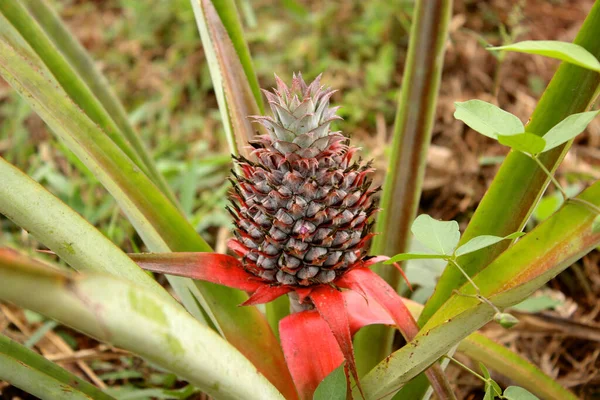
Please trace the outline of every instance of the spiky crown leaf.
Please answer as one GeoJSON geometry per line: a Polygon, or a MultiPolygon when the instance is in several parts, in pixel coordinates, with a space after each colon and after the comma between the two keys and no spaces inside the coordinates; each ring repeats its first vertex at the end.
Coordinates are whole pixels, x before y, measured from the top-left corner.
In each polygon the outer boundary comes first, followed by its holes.
{"type": "Polygon", "coordinates": [[[273,116],[256,116],[250,117],[265,126],[276,150],[284,154],[297,153],[304,157],[314,157],[316,153],[327,148],[335,136],[342,136],[337,132],[330,132],[330,122],[342,118],[335,114],[340,107],[329,107],[329,100],[336,91],[320,85],[321,74],[308,86],[305,82],[300,73],[293,75],[292,84],[290,88],[275,74],[277,88],[270,92],[263,89],[263,93],[267,97],[273,116]]]}

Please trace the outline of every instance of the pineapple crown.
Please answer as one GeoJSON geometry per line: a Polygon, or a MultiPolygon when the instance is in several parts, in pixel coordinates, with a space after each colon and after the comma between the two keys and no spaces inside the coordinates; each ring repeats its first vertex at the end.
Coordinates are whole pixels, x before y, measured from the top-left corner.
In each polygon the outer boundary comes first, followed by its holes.
{"type": "Polygon", "coordinates": [[[251,116],[253,120],[265,126],[268,132],[268,138],[263,137],[261,141],[269,140],[273,148],[285,155],[292,153],[296,153],[303,157],[313,157],[330,146],[331,142],[344,140],[340,132],[330,132],[330,122],[342,118],[335,114],[340,107],[329,107],[329,101],[335,90],[320,85],[321,74],[307,86],[300,73],[293,75],[292,84],[290,88],[275,74],[277,88],[271,92],[263,90],[268,100],[273,116],[251,116]]]}

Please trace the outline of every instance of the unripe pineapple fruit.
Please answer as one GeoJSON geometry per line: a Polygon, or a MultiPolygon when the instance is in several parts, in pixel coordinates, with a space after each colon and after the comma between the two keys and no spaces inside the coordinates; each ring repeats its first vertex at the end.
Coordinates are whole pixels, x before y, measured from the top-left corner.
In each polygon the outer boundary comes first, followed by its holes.
{"type": "Polygon", "coordinates": [[[236,227],[232,247],[241,258],[242,264],[247,271],[267,281],[287,286],[307,286],[332,282],[340,275],[367,258],[365,244],[372,235],[370,217],[377,211],[373,195],[377,191],[371,188],[370,165],[351,161],[356,148],[347,146],[348,139],[339,132],[331,132],[330,125],[333,120],[341,118],[335,114],[338,107],[329,107],[329,100],[334,91],[320,85],[320,76],[308,86],[300,74],[294,75],[291,88],[276,77],[277,87],[272,93],[264,90],[274,117],[256,116],[252,118],[266,127],[268,135],[260,136],[250,143],[253,147],[252,160],[241,157],[236,159],[240,173],[233,173],[232,212],[236,227]]]}

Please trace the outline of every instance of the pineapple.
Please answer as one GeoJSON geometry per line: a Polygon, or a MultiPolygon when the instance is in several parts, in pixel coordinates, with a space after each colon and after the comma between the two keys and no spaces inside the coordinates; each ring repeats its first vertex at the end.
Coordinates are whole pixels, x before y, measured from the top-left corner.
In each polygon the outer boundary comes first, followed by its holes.
{"type": "Polygon", "coordinates": [[[264,90],[274,117],[258,116],[250,118],[266,127],[268,135],[260,136],[252,142],[254,161],[241,157],[235,159],[241,173],[233,173],[230,211],[235,221],[235,237],[231,242],[231,247],[240,257],[245,270],[265,281],[278,285],[303,287],[333,282],[344,273],[367,259],[365,244],[371,236],[371,217],[377,210],[369,175],[372,170],[369,163],[351,162],[356,149],[348,146],[348,139],[339,132],[331,132],[330,124],[341,117],[336,115],[337,107],[329,107],[329,101],[334,91],[320,85],[320,75],[308,86],[300,74],[294,76],[290,88],[276,76],[277,87],[272,93],[264,90]]]}

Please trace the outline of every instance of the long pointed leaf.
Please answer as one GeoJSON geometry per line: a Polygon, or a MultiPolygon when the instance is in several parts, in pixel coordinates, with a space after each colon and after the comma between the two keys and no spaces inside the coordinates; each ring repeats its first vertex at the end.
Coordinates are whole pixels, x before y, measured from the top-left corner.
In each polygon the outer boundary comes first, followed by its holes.
{"type": "Polygon", "coordinates": [[[74,399],[113,400],[113,398],[86,381],[81,379],[70,372],[51,362],[39,354],[12,340],[0,334],[0,379],[8,382],[14,386],[42,399],[74,399]]]}
{"type": "MultiPolygon", "coordinates": [[[[115,198],[151,251],[159,252],[178,251],[212,251],[177,209],[109,138],[84,114],[68,98],[39,59],[25,43],[13,43],[17,48],[0,39],[0,73],[29,103],[51,128],[87,166],[115,198]]],[[[237,307],[247,298],[243,292],[204,282],[194,282],[186,278],[170,277],[169,281],[190,312],[199,319],[204,319],[200,304],[222,334],[248,357],[285,393],[293,393],[291,378],[285,374],[285,361],[266,319],[255,307],[237,307]]]]}
{"type": "MultiPolygon", "coordinates": [[[[385,309],[394,321],[398,329],[407,341],[412,340],[417,334],[419,329],[417,324],[411,313],[400,296],[380,277],[374,272],[365,268],[360,268],[349,272],[339,281],[339,285],[346,287],[353,288],[366,295],[370,299],[378,302],[381,307],[385,309]]],[[[440,399],[455,399],[454,394],[439,364],[435,363],[425,372],[425,374],[440,399]]]]}
{"type": "Polygon", "coordinates": [[[333,334],[326,323],[316,311],[305,311],[289,315],[280,321],[280,332],[282,339],[282,347],[301,400],[310,400],[315,390],[321,381],[344,361],[344,357],[333,334]]]}
{"type": "Polygon", "coordinates": [[[153,291],[156,295],[174,303],[173,298],[153,279],[145,273],[116,246],[78,214],[32,179],[0,157],[0,175],[2,182],[0,186],[0,214],[4,214],[15,223],[29,232],[38,240],[52,250],[73,267],[83,271],[103,272],[126,279],[138,285],[153,291]]]}
{"type": "Polygon", "coordinates": [[[226,286],[235,288],[249,292],[257,290],[261,286],[261,282],[255,277],[244,270],[239,260],[229,255],[212,253],[164,253],[128,254],[139,266],[146,270],[165,274],[188,277],[197,280],[207,281],[226,286]]]}
{"type": "Polygon", "coordinates": [[[244,36],[243,29],[235,2],[232,0],[211,0],[211,1],[219,16],[231,40],[241,64],[243,67],[246,77],[248,83],[254,96],[257,106],[262,114],[264,111],[262,96],[256,75],[252,63],[250,52],[244,36]]]}
{"type": "Polygon", "coordinates": [[[357,371],[348,316],[348,312],[342,292],[330,286],[322,286],[312,291],[310,296],[317,310],[333,334],[339,347],[343,354],[349,370],[356,382],[360,391],[360,384],[357,371]]]}
{"type": "Polygon", "coordinates": [[[200,323],[186,312],[140,287],[112,277],[97,274],[81,275],[66,274],[47,268],[42,268],[26,259],[16,261],[0,256],[0,299],[33,310],[100,340],[108,342],[137,354],[184,378],[215,398],[224,399],[283,399],[282,395],[257,371],[255,367],[232,346],[213,331],[200,323]]]}
{"type": "MultiPolygon", "coordinates": [[[[265,113],[263,103],[257,80],[253,70],[249,52],[242,34],[242,30],[235,5],[232,0],[191,0],[209,68],[230,151],[233,155],[240,155],[249,156],[248,142],[254,135],[255,130],[264,133],[262,125],[251,126],[247,116],[265,113]]],[[[285,299],[281,298],[266,304],[267,316],[272,329],[277,333],[279,321],[289,313],[288,303],[285,299]]]]}
{"type": "Polygon", "coordinates": [[[228,34],[214,6],[210,0],[191,0],[202,41],[205,54],[207,58],[212,80],[230,150],[236,154],[241,154],[248,157],[250,152],[246,147],[247,143],[254,135],[255,130],[263,130],[259,127],[253,127],[248,119],[249,115],[258,115],[260,112],[244,71],[228,34]]]}

